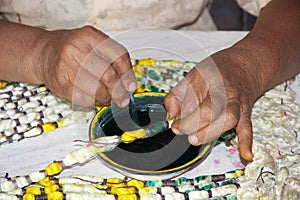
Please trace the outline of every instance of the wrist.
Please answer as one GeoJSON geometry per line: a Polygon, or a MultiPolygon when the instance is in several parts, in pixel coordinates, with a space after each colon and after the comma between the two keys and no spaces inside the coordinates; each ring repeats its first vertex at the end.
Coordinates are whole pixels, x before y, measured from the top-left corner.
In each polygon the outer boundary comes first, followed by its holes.
{"type": "Polygon", "coordinates": [[[245,70],[249,71],[251,75],[255,75],[253,84],[256,84],[257,90],[259,96],[258,97],[264,93],[278,84],[279,82],[276,72],[280,65],[283,65],[282,60],[280,60],[280,53],[278,45],[276,40],[268,39],[262,34],[258,34],[252,35],[250,34],[244,39],[237,43],[230,48],[234,51],[238,59],[242,60],[245,64],[245,70]]]}
{"type": "Polygon", "coordinates": [[[28,56],[30,59],[30,65],[29,63],[26,74],[27,73],[31,74],[29,78],[28,76],[26,82],[29,82],[35,84],[43,84],[45,83],[44,76],[46,70],[45,70],[47,63],[46,61],[49,55],[49,51],[47,49],[49,42],[53,36],[53,32],[44,30],[42,30],[37,36],[33,42],[32,43],[32,49],[29,53],[28,51],[28,56]]]}
{"type": "Polygon", "coordinates": [[[256,100],[265,92],[261,84],[262,80],[257,69],[256,61],[249,55],[249,51],[246,49],[242,49],[235,47],[230,47],[230,48],[220,51],[213,55],[212,54],[212,58],[216,64],[222,76],[224,84],[226,88],[233,88],[234,91],[227,91],[228,98],[231,98],[233,96],[237,96],[242,99],[246,104],[253,105],[256,100]]]}

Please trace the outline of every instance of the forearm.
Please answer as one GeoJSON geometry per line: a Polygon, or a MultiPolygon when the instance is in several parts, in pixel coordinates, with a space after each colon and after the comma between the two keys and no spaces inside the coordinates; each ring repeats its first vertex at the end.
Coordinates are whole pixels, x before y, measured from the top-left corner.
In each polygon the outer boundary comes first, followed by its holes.
{"type": "Polygon", "coordinates": [[[250,71],[255,70],[258,75],[257,78],[259,88],[257,88],[260,95],[267,90],[292,77],[300,71],[300,0],[288,0],[284,1],[280,0],[272,0],[262,11],[253,29],[245,38],[232,47],[237,51],[238,54],[247,54],[242,56],[245,61],[252,63],[250,71]]]}
{"type": "Polygon", "coordinates": [[[40,67],[39,64],[40,55],[43,48],[47,41],[47,31],[42,29],[9,22],[0,20],[0,80],[14,81],[27,82],[37,84],[42,84],[41,80],[37,77],[37,68],[40,67]]]}

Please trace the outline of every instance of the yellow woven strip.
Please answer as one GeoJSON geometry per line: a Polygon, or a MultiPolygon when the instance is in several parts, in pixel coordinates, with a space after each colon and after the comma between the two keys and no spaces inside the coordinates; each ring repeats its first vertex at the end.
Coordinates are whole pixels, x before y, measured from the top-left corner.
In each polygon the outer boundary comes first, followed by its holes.
{"type": "Polygon", "coordinates": [[[54,180],[50,180],[49,177],[45,177],[44,179],[38,182],[38,184],[45,187],[50,186],[55,184],[55,181],[54,180]]]}
{"type": "Polygon", "coordinates": [[[51,193],[47,195],[48,199],[49,200],[63,200],[63,194],[60,192],[55,192],[51,193]]]}
{"type": "Polygon", "coordinates": [[[40,195],[41,193],[41,191],[39,187],[34,186],[30,186],[26,188],[26,194],[40,195]]]}
{"type": "Polygon", "coordinates": [[[108,180],[107,178],[106,185],[109,187],[124,187],[125,185],[125,184],[122,179],[116,178],[109,178],[108,180]]]}
{"type": "Polygon", "coordinates": [[[58,127],[56,123],[54,122],[46,122],[48,123],[43,123],[42,126],[43,132],[49,132],[54,130],[58,127]]]}
{"type": "Polygon", "coordinates": [[[58,174],[62,171],[62,167],[59,163],[55,162],[54,162],[50,164],[45,168],[45,172],[46,171],[48,176],[52,176],[58,174]]]}
{"type": "Polygon", "coordinates": [[[3,81],[0,81],[0,89],[2,89],[6,87],[7,85],[7,83],[3,81]]]}

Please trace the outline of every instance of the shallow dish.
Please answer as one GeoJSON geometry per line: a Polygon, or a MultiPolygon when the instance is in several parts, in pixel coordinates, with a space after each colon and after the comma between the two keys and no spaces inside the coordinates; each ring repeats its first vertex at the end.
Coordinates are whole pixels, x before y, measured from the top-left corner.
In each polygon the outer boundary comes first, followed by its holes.
{"type": "MultiPolygon", "coordinates": [[[[196,166],[204,160],[213,147],[213,143],[209,143],[199,146],[193,146],[189,144],[186,136],[173,134],[172,129],[167,129],[150,138],[140,139],[128,144],[122,143],[118,145],[115,149],[109,152],[99,153],[99,157],[102,162],[111,169],[115,170],[124,175],[133,178],[143,180],[158,180],[169,179],[177,176],[196,166]]],[[[91,123],[89,134],[91,141],[103,136],[120,135],[125,131],[135,130],[139,127],[145,127],[157,121],[165,120],[166,114],[163,104],[165,93],[154,92],[136,93],[134,97],[137,106],[139,122],[133,122],[130,117],[128,108],[120,109],[109,106],[101,108],[95,116],[91,123]]]]}

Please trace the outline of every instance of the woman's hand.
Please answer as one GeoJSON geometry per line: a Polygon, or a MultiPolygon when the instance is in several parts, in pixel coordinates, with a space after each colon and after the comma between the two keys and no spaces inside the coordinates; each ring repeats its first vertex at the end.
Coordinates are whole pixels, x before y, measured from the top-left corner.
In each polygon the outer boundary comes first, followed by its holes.
{"type": "Polygon", "coordinates": [[[111,99],[120,106],[123,107],[127,105],[129,101],[128,96],[128,92],[132,92],[137,88],[128,53],[125,48],[107,36],[107,35],[92,27],[87,26],[82,28],[73,30],[61,30],[48,32],[41,36],[40,40],[47,40],[41,51],[38,61],[35,68],[38,79],[48,87],[53,92],[60,97],[65,98],[70,101],[75,105],[84,106],[93,106],[96,100],[104,104],[109,104],[111,99]]]}
{"type": "Polygon", "coordinates": [[[299,37],[300,31],[300,2],[297,0],[282,1],[278,0],[272,0],[261,12],[253,28],[246,37],[228,49],[214,54],[211,58],[200,63],[174,88],[170,94],[166,96],[165,103],[169,115],[177,117],[172,126],[173,132],[178,133],[184,133],[189,135],[189,140],[192,144],[196,145],[216,139],[222,133],[232,128],[236,128],[238,136],[240,152],[243,158],[249,160],[254,156],[251,151],[252,141],[252,129],[250,117],[252,107],[256,99],[260,97],[264,92],[289,79],[296,75],[300,70],[300,41],[299,37]]]}
{"type": "Polygon", "coordinates": [[[240,151],[243,158],[249,160],[253,157],[251,149],[252,145],[252,127],[250,118],[252,106],[260,94],[259,88],[256,84],[260,83],[255,71],[251,70],[245,71],[239,66],[244,65],[249,65],[248,69],[251,69],[251,64],[238,57],[238,53],[233,50],[229,49],[217,53],[210,58],[208,58],[194,67],[176,87],[172,89],[165,99],[165,106],[170,116],[177,117],[172,126],[173,132],[177,134],[188,134],[190,143],[194,145],[199,145],[213,140],[217,138],[223,133],[235,127],[238,135],[240,151]]]}

